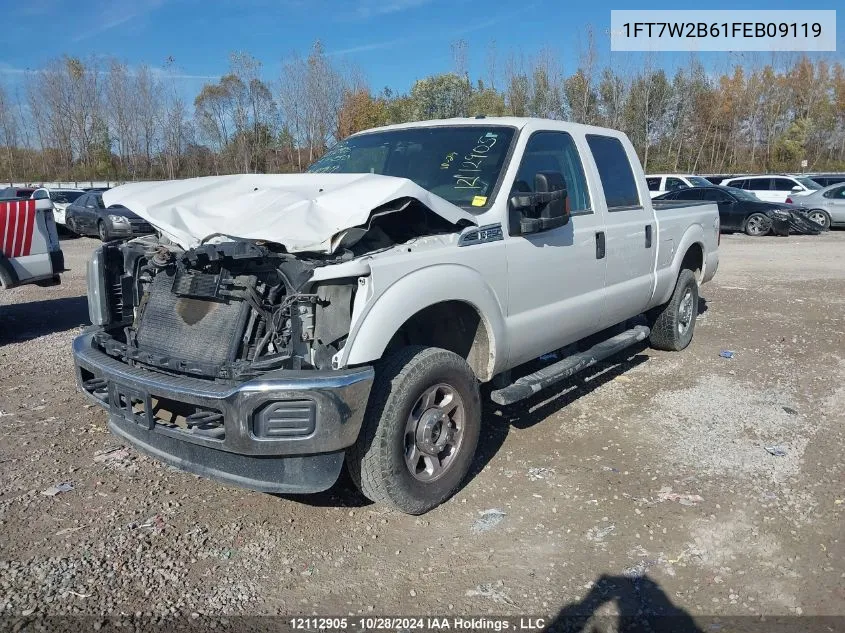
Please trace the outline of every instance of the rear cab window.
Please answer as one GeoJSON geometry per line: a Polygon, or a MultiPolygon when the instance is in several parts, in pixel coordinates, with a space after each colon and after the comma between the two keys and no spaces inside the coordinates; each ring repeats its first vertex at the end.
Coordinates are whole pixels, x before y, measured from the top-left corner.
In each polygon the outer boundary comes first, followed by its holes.
{"type": "Polygon", "coordinates": [[[621,211],[640,207],[640,201],[635,178],[628,156],[622,143],[618,138],[592,134],[587,134],[586,139],[595,161],[604,193],[608,212],[621,211]]]}
{"type": "Polygon", "coordinates": [[[661,177],[647,177],[646,180],[649,191],[660,191],[660,185],[661,177]]]}

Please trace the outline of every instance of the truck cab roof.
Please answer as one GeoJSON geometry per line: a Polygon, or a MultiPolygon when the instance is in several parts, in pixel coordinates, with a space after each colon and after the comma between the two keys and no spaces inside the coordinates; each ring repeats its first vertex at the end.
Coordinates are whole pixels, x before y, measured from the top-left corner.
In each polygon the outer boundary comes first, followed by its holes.
{"type": "Polygon", "coordinates": [[[369,129],[358,133],[353,136],[385,131],[415,128],[422,128],[440,126],[508,126],[521,130],[525,128],[541,130],[556,130],[585,133],[599,133],[606,136],[625,137],[623,133],[613,129],[576,123],[569,121],[531,117],[501,116],[503,117],[459,117],[444,119],[437,119],[395,124],[369,129]]]}

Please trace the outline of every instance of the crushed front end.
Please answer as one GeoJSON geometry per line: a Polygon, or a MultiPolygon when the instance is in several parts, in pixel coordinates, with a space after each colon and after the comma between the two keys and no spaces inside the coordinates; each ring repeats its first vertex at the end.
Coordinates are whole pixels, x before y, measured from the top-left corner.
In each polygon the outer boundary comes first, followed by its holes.
{"type": "Polygon", "coordinates": [[[236,239],[185,250],[151,236],[122,244],[108,243],[96,251],[88,266],[89,310],[93,326],[73,342],[78,384],[85,395],[109,411],[109,429],[137,448],[178,468],[247,488],[268,492],[315,492],[329,488],[339,475],[345,451],[358,437],[373,377],[373,368],[332,369],[332,359],[347,337],[357,277],[314,282],[314,270],[333,262],[290,255],[274,245],[236,239]]]}

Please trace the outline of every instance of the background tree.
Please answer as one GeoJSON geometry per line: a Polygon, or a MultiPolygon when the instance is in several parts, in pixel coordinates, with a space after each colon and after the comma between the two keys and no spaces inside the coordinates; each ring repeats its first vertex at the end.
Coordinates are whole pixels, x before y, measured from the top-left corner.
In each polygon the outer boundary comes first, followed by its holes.
{"type": "Polygon", "coordinates": [[[566,74],[557,55],[547,49],[532,57],[511,53],[500,63],[495,41],[481,52],[480,72],[473,77],[469,43],[461,39],[451,44],[452,71],[418,79],[406,93],[386,88],[374,93],[360,69],[327,52],[316,41],[304,58],[294,53],[283,61],[280,76],[272,81],[264,77],[262,61],[244,52],[231,53],[226,74],[201,86],[193,98],[186,95],[174,60],[169,57],[163,68],[131,67],[117,59],[61,57],[26,75],[26,81],[18,86],[0,81],[0,179],[27,182],[104,178],[122,180],[173,178],[224,173],[301,171],[339,139],[371,127],[416,120],[462,116],[539,116],[607,126],[627,133],[648,170],[712,173],[798,171],[802,160],[808,160],[810,170],[845,170],[845,69],[841,63],[798,56],[772,55],[764,64],[749,56],[718,71],[704,67],[694,55],[668,72],[648,58],[636,68],[627,68],[634,58],[615,56],[602,63],[589,30],[578,45],[577,66],[566,74]]]}

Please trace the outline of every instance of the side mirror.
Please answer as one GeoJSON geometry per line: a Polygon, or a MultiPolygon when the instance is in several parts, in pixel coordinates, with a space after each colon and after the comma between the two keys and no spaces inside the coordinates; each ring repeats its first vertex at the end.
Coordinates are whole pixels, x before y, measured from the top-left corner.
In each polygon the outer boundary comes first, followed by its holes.
{"type": "Polygon", "coordinates": [[[791,193],[795,193],[803,191],[803,189],[799,186],[795,185],[797,186],[792,187],[791,192],[791,193]]]}
{"type": "Polygon", "coordinates": [[[547,230],[565,225],[569,222],[570,215],[567,203],[566,183],[560,172],[544,171],[536,173],[533,193],[516,193],[509,199],[509,226],[511,235],[523,235],[547,230]]]}

